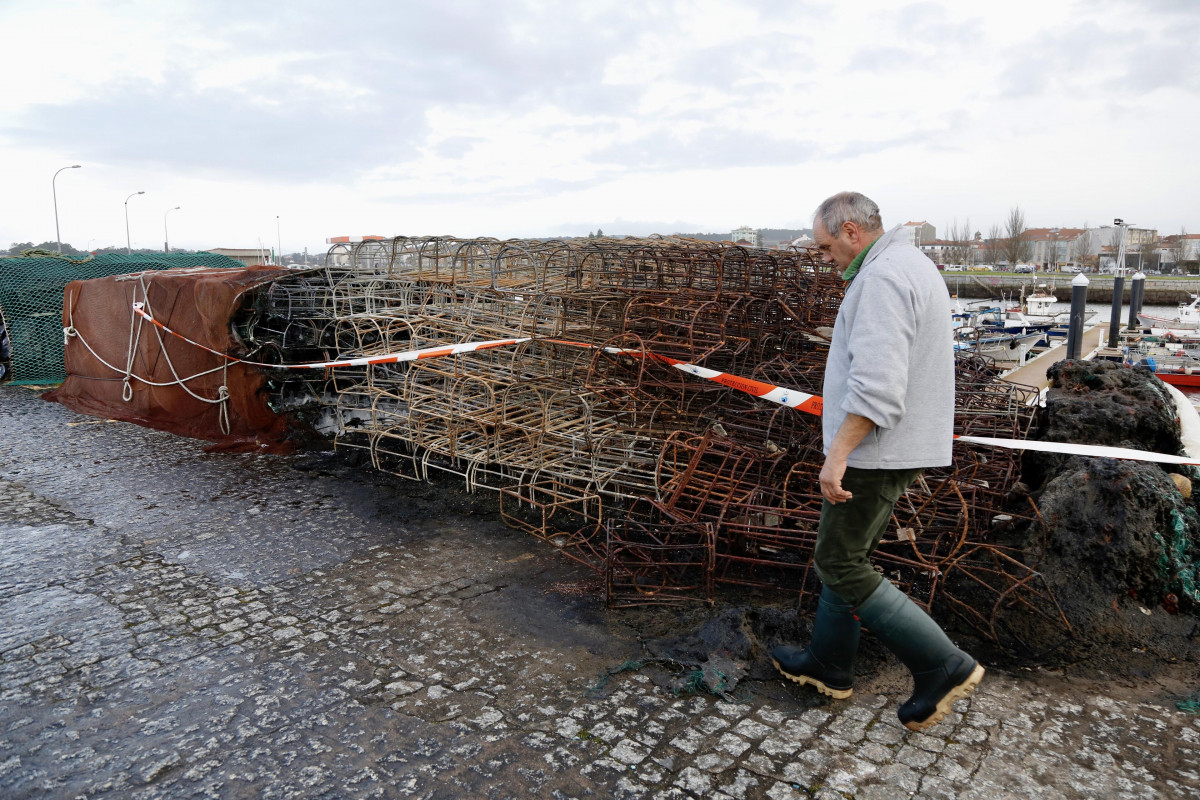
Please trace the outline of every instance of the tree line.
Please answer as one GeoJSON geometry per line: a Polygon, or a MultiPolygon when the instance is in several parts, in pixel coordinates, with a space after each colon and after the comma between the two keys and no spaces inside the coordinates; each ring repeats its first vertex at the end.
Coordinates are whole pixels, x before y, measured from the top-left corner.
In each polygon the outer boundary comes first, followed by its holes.
{"type": "MultiPolygon", "coordinates": [[[[982,237],[979,251],[984,263],[994,264],[1002,260],[1012,265],[1028,261],[1032,251],[1032,243],[1025,239],[1027,229],[1023,211],[1017,206],[1013,206],[1004,225],[992,224],[986,237],[982,237]]],[[[946,249],[946,260],[953,264],[967,264],[971,262],[976,240],[972,230],[969,218],[960,224],[957,219],[947,229],[946,238],[950,243],[946,249]]]]}
{"type": "MultiPolygon", "coordinates": [[[[61,251],[63,255],[73,258],[83,258],[89,255],[98,255],[114,253],[123,254],[127,252],[125,247],[113,246],[99,248],[88,251],[77,249],[67,242],[63,242],[61,251]]],[[[47,241],[40,243],[24,242],[12,243],[6,251],[1,251],[0,255],[18,256],[25,250],[44,250],[54,252],[58,252],[59,244],[55,241],[47,241]]],[[[146,255],[162,254],[162,249],[144,248],[134,248],[131,253],[146,255]]],[[[196,252],[184,248],[171,248],[172,253],[185,253],[196,252]]]]}

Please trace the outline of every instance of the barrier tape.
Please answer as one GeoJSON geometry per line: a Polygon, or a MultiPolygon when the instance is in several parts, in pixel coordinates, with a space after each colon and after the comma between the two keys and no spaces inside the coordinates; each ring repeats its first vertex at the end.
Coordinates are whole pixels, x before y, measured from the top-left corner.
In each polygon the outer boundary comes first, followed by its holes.
{"type": "Polygon", "coordinates": [[[145,311],[143,303],[134,302],[133,311],[152,324],[169,334],[229,361],[273,369],[324,369],[397,363],[445,356],[512,345],[530,341],[531,337],[458,344],[410,350],[387,354],[336,361],[295,364],[274,364],[243,359],[226,354],[195,341],[169,328],[145,311]]]}
{"type": "Polygon", "coordinates": [[[1200,459],[1131,449],[1106,446],[1053,442],[1004,439],[963,435],[954,437],[955,440],[995,447],[1093,457],[1105,457],[1117,459],[1179,465],[1200,465],[1200,459]]]}
{"type": "MultiPolygon", "coordinates": [[[[759,398],[798,409],[817,416],[822,416],[823,399],[797,390],[718,372],[661,355],[628,349],[604,348],[606,352],[642,356],[671,365],[685,372],[714,381],[759,398]]],[[[1179,465],[1200,465],[1200,460],[1183,456],[1177,456],[1119,447],[1052,442],[1006,439],[965,435],[954,435],[955,441],[1014,450],[1029,450],[1043,452],[1179,465]]]]}
{"type": "MultiPolygon", "coordinates": [[[[611,354],[621,354],[645,358],[667,364],[689,374],[719,383],[734,389],[768,401],[800,410],[818,416],[822,415],[823,401],[821,397],[805,393],[795,389],[771,384],[706,368],[677,359],[636,349],[604,347],[604,351],[611,354]]],[[[547,340],[558,343],[596,348],[598,346],[582,343],[559,340],[547,340]]]]}
{"type": "MultiPolygon", "coordinates": [[[[771,384],[710,369],[662,355],[629,348],[603,347],[587,343],[547,338],[546,342],[602,350],[606,353],[644,358],[669,365],[686,373],[715,382],[764,400],[797,409],[816,416],[822,416],[823,398],[790,388],[771,384]]],[[[397,363],[458,354],[519,344],[534,340],[530,337],[459,344],[404,351],[397,353],[337,361],[296,364],[273,364],[249,361],[225,354],[194,341],[170,329],[144,311],[144,303],[133,303],[133,309],[137,314],[166,332],[227,360],[274,369],[324,369],[397,363]]],[[[1000,448],[1179,465],[1200,465],[1200,459],[1122,448],[1106,446],[954,435],[956,441],[1000,448]]]]}

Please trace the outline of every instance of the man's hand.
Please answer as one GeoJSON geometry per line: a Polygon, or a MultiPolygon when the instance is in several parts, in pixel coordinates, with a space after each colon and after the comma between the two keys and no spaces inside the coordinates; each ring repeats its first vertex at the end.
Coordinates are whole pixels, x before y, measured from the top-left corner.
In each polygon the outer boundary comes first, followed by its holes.
{"type": "Polygon", "coordinates": [[[830,446],[820,473],[819,480],[823,497],[831,503],[836,504],[848,501],[853,497],[852,493],[842,488],[842,482],[846,469],[849,455],[870,432],[874,430],[875,424],[868,418],[848,412],[830,446]]]}
{"type": "Polygon", "coordinates": [[[852,493],[842,488],[842,481],[846,468],[846,463],[845,459],[836,460],[832,458],[826,458],[822,467],[819,478],[822,494],[825,499],[832,504],[838,504],[852,499],[852,493]]]}

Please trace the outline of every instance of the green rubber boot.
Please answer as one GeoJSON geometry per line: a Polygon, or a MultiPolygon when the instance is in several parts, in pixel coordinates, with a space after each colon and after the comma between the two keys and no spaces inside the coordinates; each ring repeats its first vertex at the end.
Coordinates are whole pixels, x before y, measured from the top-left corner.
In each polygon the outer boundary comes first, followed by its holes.
{"type": "Polygon", "coordinates": [[[857,609],[858,619],[904,663],[913,674],[915,692],[897,711],[901,722],[912,730],[923,730],[942,720],[951,710],[953,702],[970,694],[982,679],[985,670],[971,656],[955,646],[933,619],[889,581],[885,580],[857,609]]]}
{"type": "Polygon", "coordinates": [[[822,587],[811,640],[807,649],[791,646],[777,646],[770,651],[771,660],[782,675],[795,683],[812,685],[821,693],[836,699],[851,697],[854,674],[853,666],[858,647],[861,624],[855,616],[853,607],[826,587],[822,587]]]}

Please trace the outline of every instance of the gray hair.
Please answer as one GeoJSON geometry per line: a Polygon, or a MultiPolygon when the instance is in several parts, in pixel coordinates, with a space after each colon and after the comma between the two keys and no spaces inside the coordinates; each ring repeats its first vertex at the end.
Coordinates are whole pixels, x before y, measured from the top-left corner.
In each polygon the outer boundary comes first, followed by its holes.
{"type": "Polygon", "coordinates": [[[828,234],[836,236],[844,222],[854,222],[865,231],[872,232],[883,229],[879,206],[863,194],[856,192],[841,192],[830,197],[822,202],[814,214],[814,222],[819,220],[828,234]]]}

